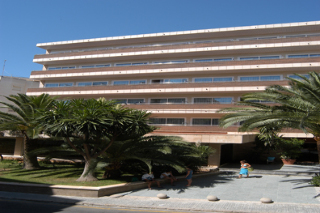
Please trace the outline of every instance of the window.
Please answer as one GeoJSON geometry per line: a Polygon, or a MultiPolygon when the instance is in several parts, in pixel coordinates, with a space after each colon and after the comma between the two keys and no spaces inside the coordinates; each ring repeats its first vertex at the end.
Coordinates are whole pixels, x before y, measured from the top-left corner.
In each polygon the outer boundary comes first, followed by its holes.
{"type": "Polygon", "coordinates": [[[182,125],[186,122],[184,122],[184,118],[167,118],[167,124],[176,125],[182,125]]]}
{"type": "Polygon", "coordinates": [[[240,61],[249,60],[259,60],[259,57],[240,57],[239,59],[240,61]]]}
{"type": "Polygon", "coordinates": [[[195,59],[194,62],[209,62],[213,61],[213,59],[195,59]]]}
{"type": "Polygon", "coordinates": [[[156,80],[152,80],[151,83],[154,84],[159,84],[163,83],[163,79],[154,79],[156,80]]]}
{"type": "Polygon", "coordinates": [[[92,86],[92,82],[81,82],[77,84],[79,85],[77,86],[92,86]]]}
{"type": "Polygon", "coordinates": [[[73,86],[73,83],[59,83],[59,87],[69,87],[73,86]]]}
{"type": "Polygon", "coordinates": [[[187,63],[189,61],[187,60],[174,60],[176,61],[172,61],[170,62],[174,64],[177,63],[187,63]]]}
{"type": "Polygon", "coordinates": [[[234,59],[232,58],[218,58],[213,60],[216,62],[221,61],[231,61],[234,59]]]}
{"type": "Polygon", "coordinates": [[[196,104],[200,103],[200,104],[204,103],[204,104],[208,103],[206,104],[211,103],[212,103],[212,98],[194,98],[194,103],[196,104]]]}
{"type": "Polygon", "coordinates": [[[114,80],[113,85],[128,85],[129,83],[129,81],[115,81],[114,80]]]}
{"type": "Polygon", "coordinates": [[[110,67],[112,65],[108,64],[103,64],[99,65],[94,66],[98,68],[101,67],[110,67]]]}
{"type": "Polygon", "coordinates": [[[213,98],[213,103],[230,104],[232,103],[232,97],[223,97],[221,98],[213,98]]]}
{"type": "Polygon", "coordinates": [[[82,66],[80,67],[82,68],[94,68],[94,65],[84,65],[82,66]]]}
{"type": "Polygon", "coordinates": [[[211,119],[209,118],[210,119],[204,118],[196,118],[192,119],[192,125],[209,125],[210,127],[211,123],[211,119]]]}
{"type": "Polygon", "coordinates": [[[172,61],[156,61],[152,63],[155,64],[173,64],[182,63],[186,63],[189,61],[187,60],[174,60],[172,61]]]}
{"type": "MultiPolygon", "coordinates": [[[[296,75],[288,75],[288,77],[295,79],[302,80],[302,78],[296,75]]],[[[309,78],[311,77],[307,74],[303,74],[301,75],[307,78],[309,78]]]]}
{"type": "Polygon", "coordinates": [[[93,82],[93,86],[99,86],[106,85],[109,83],[107,82],[93,82]]]}
{"type": "Polygon", "coordinates": [[[185,103],[185,98],[171,98],[167,99],[150,99],[150,103],[155,104],[164,104],[168,103],[173,104],[180,104],[185,103]]]}
{"type": "Polygon", "coordinates": [[[45,86],[46,88],[59,87],[59,84],[57,83],[49,83],[45,84],[45,86]]]}
{"type": "Polygon", "coordinates": [[[226,104],[231,104],[233,99],[231,98],[233,97],[222,97],[220,98],[194,98],[194,103],[197,104],[204,104],[215,103],[213,104],[217,103],[226,104]]]}
{"type": "Polygon", "coordinates": [[[144,80],[132,80],[131,82],[130,80],[130,85],[144,84],[147,82],[144,80]]]}
{"type": "Polygon", "coordinates": [[[307,58],[308,56],[308,54],[303,54],[305,55],[289,55],[286,57],[291,58],[307,58]]]}
{"type": "Polygon", "coordinates": [[[144,65],[149,64],[146,62],[139,62],[135,63],[132,63],[133,66],[144,65]]]}
{"type": "Polygon", "coordinates": [[[152,124],[166,124],[166,118],[149,118],[149,123],[152,124]]]}
{"type": "Polygon", "coordinates": [[[144,99],[128,99],[127,103],[131,104],[144,103],[144,99]]]}
{"type": "Polygon", "coordinates": [[[168,103],[174,104],[178,104],[185,103],[185,98],[168,98],[168,103]]]}
{"type": "Polygon", "coordinates": [[[259,81],[259,76],[253,76],[251,77],[240,77],[240,81],[259,81]]]}
{"type": "Polygon", "coordinates": [[[47,88],[58,87],[69,87],[73,86],[73,83],[49,83],[45,84],[46,89],[47,88]]]}
{"type": "Polygon", "coordinates": [[[261,37],[256,39],[259,39],[257,40],[270,39],[277,39],[277,37],[261,37]]]}
{"type": "Polygon", "coordinates": [[[194,81],[196,83],[203,83],[212,82],[212,78],[195,78],[194,81]]]}
{"type": "Polygon", "coordinates": [[[260,81],[276,81],[281,80],[281,76],[260,76],[260,81]]]}
{"type": "Polygon", "coordinates": [[[167,99],[152,99],[151,98],[150,103],[167,103],[167,99]]]}
{"type": "Polygon", "coordinates": [[[231,77],[216,77],[218,78],[213,78],[213,81],[216,82],[229,82],[233,81],[233,78],[231,77]]]}
{"type": "Polygon", "coordinates": [[[55,70],[68,69],[74,69],[77,67],[73,66],[67,66],[63,67],[48,67],[48,70],[55,70]]]}
{"type": "Polygon", "coordinates": [[[184,83],[188,82],[188,79],[165,79],[164,82],[167,83],[184,83]]]}
{"type": "Polygon", "coordinates": [[[82,65],[81,68],[94,68],[97,67],[95,68],[104,67],[109,67],[112,65],[108,64],[100,64],[96,65],[93,64],[89,65],[82,65]]]}
{"type": "Polygon", "coordinates": [[[115,103],[122,104],[126,104],[127,103],[127,99],[113,99],[117,102],[115,103]]]}
{"type": "Polygon", "coordinates": [[[219,124],[219,119],[212,119],[212,125],[214,126],[218,126],[219,124]]]}
{"type": "Polygon", "coordinates": [[[62,69],[75,69],[75,66],[70,66],[72,67],[62,67],[62,69]]]}
{"type": "Polygon", "coordinates": [[[240,81],[276,81],[281,80],[281,76],[248,76],[244,77],[240,77],[240,79],[239,77],[240,81]]]}
{"type": "Polygon", "coordinates": [[[115,64],[115,66],[131,66],[131,63],[117,63],[119,64],[115,64]]]}
{"type": "Polygon", "coordinates": [[[149,122],[150,124],[161,125],[169,124],[170,125],[182,125],[186,122],[184,122],[184,118],[149,118],[149,122]]]}
{"type": "Polygon", "coordinates": [[[320,54],[310,54],[310,57],[320,57],[320,54]]]}
{"type": "Polygon", "coordinates": [[[293,38],[302,37],[306,37],[306,35],[287,35],[286,38],[293,38]]]}
{"type": "Polygon", "coordinates": [[[281,57],[279,56],[260,56],[260,60],[273,59],[278,59],[281,57]]]}

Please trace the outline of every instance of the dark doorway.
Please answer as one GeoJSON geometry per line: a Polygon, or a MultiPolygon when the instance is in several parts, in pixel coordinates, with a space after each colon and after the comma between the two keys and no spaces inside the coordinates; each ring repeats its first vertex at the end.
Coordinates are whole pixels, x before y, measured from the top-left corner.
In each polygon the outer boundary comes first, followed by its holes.
{"type": "Polygon", "coordinates": [[[221,152],[220,165],[222,165],[226,163],[229,163],[233,161],[233,144],[223,144],[225,145],[221,145],[221,152]]]}

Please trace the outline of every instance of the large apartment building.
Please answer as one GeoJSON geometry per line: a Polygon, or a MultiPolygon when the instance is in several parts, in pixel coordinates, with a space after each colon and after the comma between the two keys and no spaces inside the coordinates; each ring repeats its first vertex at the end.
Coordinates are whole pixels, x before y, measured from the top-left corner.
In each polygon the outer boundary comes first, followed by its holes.
{"type": "MultiPolygon", "coordinates": [[[[27,90],[27,95],[37,95],[45,93],[63,98],[96,98],[103,97],[109,100],[116,100],[132,108],[146,110],[152,113],[151,123],[160,127],[153,134],[178,135],[190,142],[207,144],[216,149],[216,153],[209,159],[208,165],[218,165],[232,159],[245,157],[245,151],[254,139],[254,133],[239,133],[237,124],[225,130],[218,126],[221,114],[216,112],[221,108],[230,107],[239,100],[242,94],[250,92],[263,91],[267,86],[275,84],[287,85],[286,77],[297,77],[293,73],[306,74],[311,71],[320,71],[320,21],[307,22],[210,29],[159,33],[77,40],[42,43],[37,44],[38,48],[43,48],[47,53],[35,56],[33,61],[43,65],[43,69],[32,72],[30,78],[41,81],[39,88],[31,88],[27,90]]],[[[296,137],[305,138],[312,137],[301,132],[288,130],[284,135],[288,137],[296,137]]]]}

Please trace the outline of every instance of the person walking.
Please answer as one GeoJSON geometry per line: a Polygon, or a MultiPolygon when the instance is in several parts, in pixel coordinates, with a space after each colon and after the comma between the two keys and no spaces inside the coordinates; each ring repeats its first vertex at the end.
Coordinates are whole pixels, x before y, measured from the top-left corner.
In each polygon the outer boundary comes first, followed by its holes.
{"type": "Polygon", "coordinates": [[[243,160],[241,161],[240,162],[241,166],[240,168],[239,177],[238,177],[239,179],[242,178],[242,175],[246,175],[248,179],[249,175],[248,170],[248,168],[252,166],[249,164],[244,160],[243,160]]]}
{"type": "Polygon", "coordinates": [[[191,186],[192,180],[193,170],[187,167],[187,170],[186,179],[188,183],[186,186],[189,187],[187,186],[191,186]]]}

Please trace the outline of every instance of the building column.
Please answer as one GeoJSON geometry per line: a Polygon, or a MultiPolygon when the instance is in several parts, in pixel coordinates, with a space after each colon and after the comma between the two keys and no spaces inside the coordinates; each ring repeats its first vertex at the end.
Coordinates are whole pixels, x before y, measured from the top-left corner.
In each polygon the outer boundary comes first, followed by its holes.
{"type": "Polygon", "coordinates": [[[208,166],[220,166],[221,150],[221,144],[209,144],[207,145],[216,151],[213,154],[209,155],[208,160],[208,166]]]}
{"type": "Polygon", "coordinates": [[[24,138],[22,137],[17,137],[15,142],[14,155],[15,156],[23,156],[24,152],[24,138]]]}

